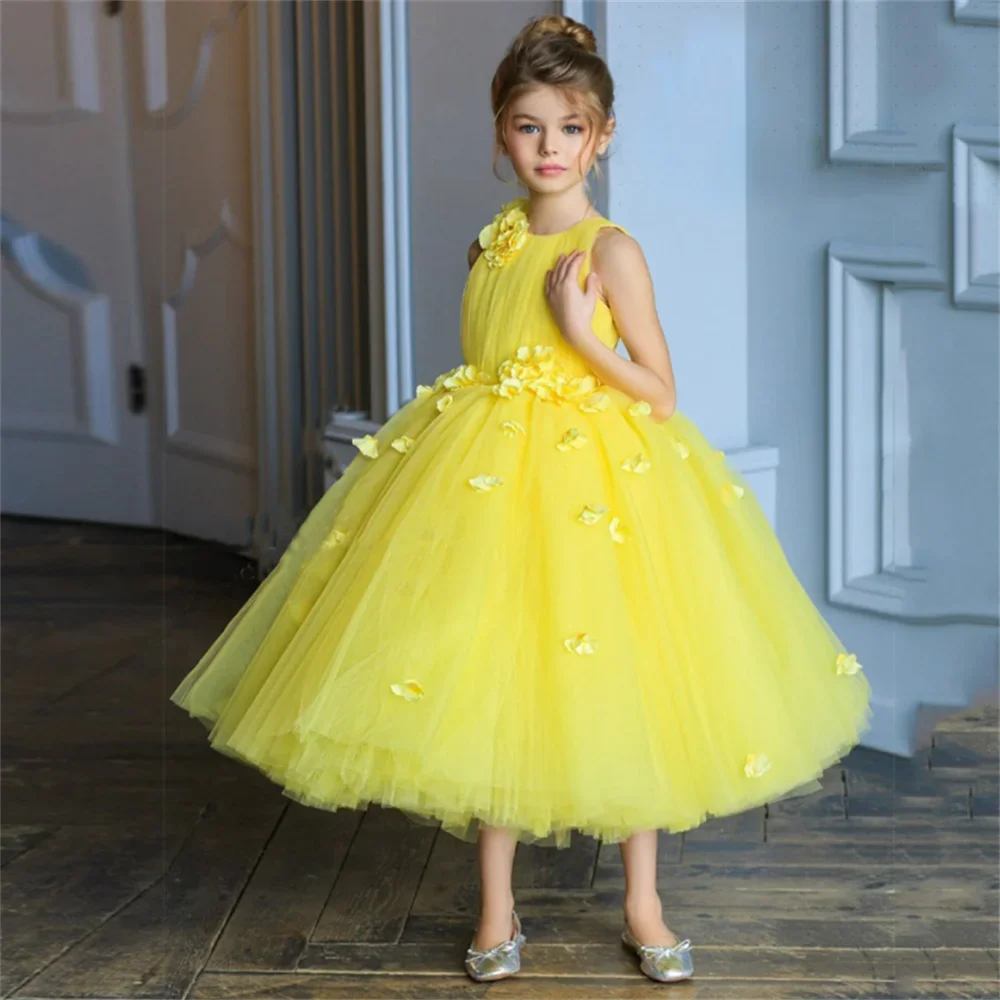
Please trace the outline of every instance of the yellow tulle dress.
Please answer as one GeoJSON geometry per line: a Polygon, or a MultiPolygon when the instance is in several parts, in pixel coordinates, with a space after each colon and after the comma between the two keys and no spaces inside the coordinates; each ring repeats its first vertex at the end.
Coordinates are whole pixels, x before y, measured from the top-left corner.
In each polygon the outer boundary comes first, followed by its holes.
{"type": "MultiPolygon", "coordinates": [[[[558,234],[530,234],[524,198],[508,202],[480,234],[481,253],[468,276],[461,304],[462,365],[443,373],[394,413],[377,434],[354,439],[359,452],[313,509],[275,567],[169,698],[208,727],[211,747],[265,773],[301,804],[331,810],[377,803],[472,842],[481,824],[507,827],[521,841],[564,848],[575,830],[613,843],[643,829],[688,830],[706,820],[821,789],[821,774],[855,745],[871,723],[869,682],[795,577],[751,487],[681,411],[656,422],[646,403],[598,381],[558,332],[544,296],[544,276],[561,252],[589,248],[608,219],[592,217],[558,234]]],[[[609,348],[619,341],[610,310],[598,300],[592,329],[609,348]]]]}

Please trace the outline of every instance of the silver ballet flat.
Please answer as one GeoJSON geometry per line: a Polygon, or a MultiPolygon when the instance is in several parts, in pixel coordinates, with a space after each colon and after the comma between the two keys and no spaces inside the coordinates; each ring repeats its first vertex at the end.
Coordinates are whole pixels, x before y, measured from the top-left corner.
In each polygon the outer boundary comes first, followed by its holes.
{"type": "Polygon", "coordinates": [[[635,952],[640,959],[640,969],[648,977],[654,980],[663,982],[680,980],[690,978],[693,974],[693,961],[690,953],[691,943],[690,939],[685,939],[672,946],[661,946],[643,945],[635,938],[626,921],[622,935],[622,942],[635,952]]]}
{"type": "Polygon", "coordinates": [[[476,981],[494,980],[511,976],[520,971],[521,961],[521,950],[526,941],[516,910],[512,910],[514,929],[511,938],[487,950],[477,950],[470,946],[467,950],[464,962],[467,973],[476,981]]]}

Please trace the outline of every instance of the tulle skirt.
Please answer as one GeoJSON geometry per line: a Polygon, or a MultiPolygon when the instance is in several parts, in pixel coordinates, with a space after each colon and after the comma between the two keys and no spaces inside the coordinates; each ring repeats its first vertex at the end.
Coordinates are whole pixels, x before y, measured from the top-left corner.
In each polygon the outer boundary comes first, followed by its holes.
{"type": "Polygon", "coordinates": [[[680,411],[658,423],[619,391],[606,387],[603,410],[521,393],[510,399],[474,381],[451,392],[425,392],[399,409],[377,434],[357,441],[361,450],[308,516],[279,562],[170,697],[208,727],[211,747],[263,772],[296,801],[327,810],[378,803],[473,842],[481,824],[507,827],[520,841],[564,847],[575,830],[611,842],[643,829],[687,830],[716,817],[819,789],[822,772],[856,745],[871,723],[869,682],[797,581],[751,487],[680,411]]]}

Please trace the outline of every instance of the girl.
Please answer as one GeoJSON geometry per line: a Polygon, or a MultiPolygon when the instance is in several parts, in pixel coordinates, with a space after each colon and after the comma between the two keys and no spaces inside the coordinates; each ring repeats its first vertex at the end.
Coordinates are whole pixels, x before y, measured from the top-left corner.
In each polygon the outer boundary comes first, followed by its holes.
{"type": "Polygon", "coordinates": [[[478,845],[482,886],[478,924],[464,967],[478,981],[517,973],[524,937],[514,905],[510,870],[518,841],[565,848],[573,829],[620,845],[625,871],[622,941],[639,956],[641,972],[656,980],[687,979],[693,971],[689,945],[664,924],[656,880],[657,830],[683,831],[716,817],[819,789],[821,773],[854,746],[870,725],[869,682],[801,588],[750,486],[677,408],[674,378],[642,250],[624,228],[598,214],[585,196],[585,179],[613,136],[613,83],[588,28],[563,16],[532,20],[511,44],[491,83],[496,142],[528,194],[508,202],[473,242],[461,311],[462,365],[441,374],[391,417],[378,434],[355,439],[358,455],[307,518],[277,565],[170,698],[209,727],[211,747],[261,770],[301,803],[329,810],[378,802],[478,845]],[[621,338],[630,360],[613,350],[621,338]]]}

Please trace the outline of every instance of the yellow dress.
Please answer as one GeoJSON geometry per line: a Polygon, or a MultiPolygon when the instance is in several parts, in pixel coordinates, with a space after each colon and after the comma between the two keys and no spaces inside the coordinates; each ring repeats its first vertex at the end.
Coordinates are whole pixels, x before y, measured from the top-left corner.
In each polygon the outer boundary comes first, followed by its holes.
{"type": "MultiPolygon", "coordinates": [[[[590,218],[557,235],[528,234],[524,199],[513,199],[479,235],[485,248],[468,275],[461,306],[462,364],[417,391],[374,435],[354,440],[359,452],[310,513],[279,562],[169,698],[206,725],[212,748],[262,770],[296,801],[326,810],[380,803],[467,841],[475,841],[480,823],[509,828],[520,841],[564,848],[574,829],[613,843],[643,828],[682,831],[717,817],[819,789],[822,772],[857,744],[871,722],[869,681],[800,586],[750,486],[681,411],[657,423],[644,403],[598,381],[560,335],[544,297],[544,276],[560,253],[590,248],[607,218],[590,218]]],[[[592,329],[611,348],[619,341],[610,310],[598,300],[592,329]]]]}

